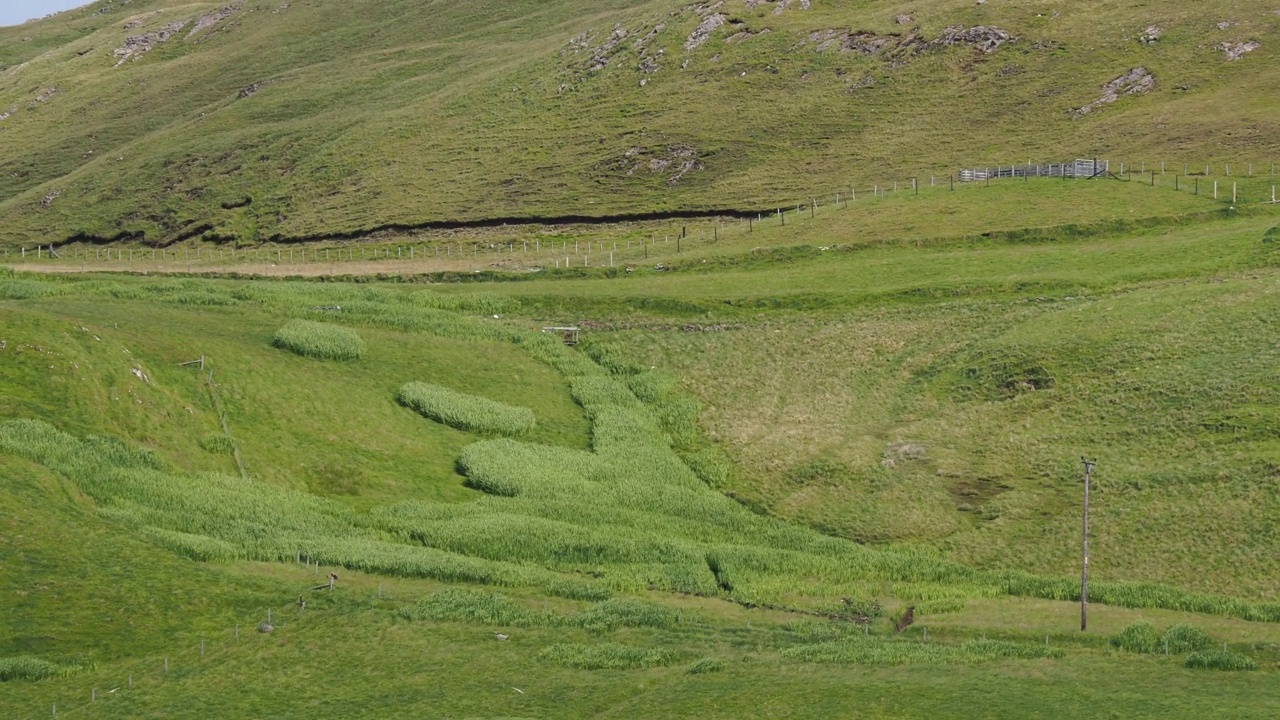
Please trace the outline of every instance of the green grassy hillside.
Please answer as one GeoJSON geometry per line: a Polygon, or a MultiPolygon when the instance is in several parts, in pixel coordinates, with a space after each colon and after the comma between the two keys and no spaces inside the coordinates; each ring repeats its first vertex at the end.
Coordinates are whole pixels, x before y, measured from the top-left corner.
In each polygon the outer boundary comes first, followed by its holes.
{"type": "Polygon", "coordinates": [[[1280,601],[1276,589],[1280,484],[1280,215],[1271,163],[1280,146],[1272,73],[1280,16],[1265,2],[1197,3],[743,0],[682,5],[669,0],[455,1],[107,0],[0,33],[0,628],[0,718],[413,717],[1141,718],[1274,717],[1280,710],[1280,601]],[[1119,179],[949,182],[957,166],[1107,156],[1119,179]],[[1094,458],[1088,628],[1080,628],[1080,457],[1094,458]],[[542,327],[579,325],[574,347],[542,327]]]}
{"type": "Polygon", "coordinates": [[[17,599],[0,628],[5,713],[19,718],[80,711],[110,717],[197,717],[212,703],[235,715],[374,717],[406,712],[454,716],[823,716],[854,702],[870,717],[947,717],[979,705],[990,715],[1173,717],[1272,714],[1280,616],[1272,586],[1277,448],[1274,422],[1275,214],[1259,208],[1119,232],[873,244],[847,251],[677,264],[675,271],[471,286],[0,275],[0,519],[4,524],[4,592],[17,599]],[[1096,456],[1090,632],[1078,632],[1078,455],[1096,456]],[[336,359],[278,339],[283,328],[364,349],[336,359]],[[585,322],[586,344],[570,349],[535,329],[553,319],[585,322]],[[333,593],[316,589],[331,569],[341,576],[333,593]],[[910,606],[916,621],[899,634],[893,625],[910,606]]]}
{"type": "Polygon", "coordinates": [[[763,209],[837,192],[844,186],[954,172],[956,167],[1098,156],[1179,167],[1269,171],[1280,147],[1270,76],[1280,19],[1267,2],[1131,4],[1108,2],[973,3],[969,0],[927,0],[911,3],[841,1],[686,3],[662,1],[460,2],[361,1],[188,3],[171,0],[105,0],[46,20],[0,31],[0,244],[29,246],[82,236],[166,242],[196,234],[253,243],[270,238],[300,238],[435,221],[728,208],[763,209]],[[1151,72],[1155,85],[1134,81],[1116,88],[1120,100],[1077,114],[1104,94],[1103,85],[1139,66],[1151,72]],[[1156,42],[1140,42],[1153,24],[1161,31],[1156,42]]]}

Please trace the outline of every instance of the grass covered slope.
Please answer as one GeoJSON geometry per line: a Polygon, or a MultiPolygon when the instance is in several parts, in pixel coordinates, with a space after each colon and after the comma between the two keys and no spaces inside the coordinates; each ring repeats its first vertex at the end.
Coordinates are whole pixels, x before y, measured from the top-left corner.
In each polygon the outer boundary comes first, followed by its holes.
{"type": "MultiPolygon", "coordinates": [[[[752,512],[720,491],[757,505],[755,467],[714,418],[740,406],[701,405],[685,393],[718,379],[702,368],[734,357],[799,377],[828,377],[846,361],[840,350],[873,340],[841,329],[871,319],[887,340],[855,363],[888,412],[921,412],[897,423],[915,433],[964,411],[976,434],[1017,437],[1020,418],[997,409],[1054,406],[1050,388],[1009,399],[969,395],[1005,386],[948,374],[961,359],[1026,327],[1015,322],[1077,309],[1157,316],[1136,300],[1169,287],[1231,294],[1236,284],[1270,285],[1269,218],[1249,217],[1112,239],[877,248],[749,269],[470,287],[0,275],[0,511],[8,521],[40,528],[13,539],[29,562],[0,581],[22,599],[20,612],[0,618],[0,658],[35,658],[77,671],[68,677],[8,683],[0,707],[16,718],[82,710],[97,687],[96,714],[110,717],[181,716],[210,703],[245,716],[379,717],[408,711],[466,716],[823,716],[855,702],[869,717],[940,717],[962,704],[1079,718],[1105,712],[1193,717],[1214,709],[1244,714],[1274,709],[1280,605],[1242,579],[1267,567],[1246,563],[1216,576],[1233,596],[1137,582],[1154,556],[1142,547],[1122,566],[1102,542],[1089,634],[1076,633],[1075,569],[1042,562],[1054,547],[1024,542],[1027,527],[1076,521],[1072,481],[1037,483],[1033,520],[979,527],[1037,551],[978,568],[945,556],[932,536],[877,538],[868,546],[752,512]],[[425,421],[394,399],[411,378],[531,409],[539,422],[519,439],[494,439],[425,421]],[[369,349],[359,361],[323,364],[270,347],[273,332],[296,318],[355,328],[369,349]],[[585,344],[573,350],[535,329],[569,311],[589,320],[585,344]],[[820,346],[775,342],[776,330],[830,326],[840,341],[820,346]],[[222,433],[221,408],[248,472],[244,478],[208,438],[222,433]],[[912,378],[884,371],[912,349],[927,372],[912,378]],[[958,265],[973,279],[955,294],[941,272],[958,265]],[[311,591],[330,567],[342,576],[334,593],[311,591]],[[1115,243],[1128,258],[1112,275],[1104,244],[1115,243]],[[271,635],[251,631],[268,606],[275,610],[271,635]],[[213,376],[179,366],[205,353],[213,376]],[[892,623],[914,605],[916,622],[898,634],[892,623]],[[59,556],[67,535],[94,540],[59,556]],[[938,293],[899,292],[914,282],[936,285],[938,293]],[[1086,676],[1094,683],[1088,699],[1071,691],[1086,676]],[[816,281],[797,289],[802,265],[816,281]]],[[[971,517],[920,492],[935,456],[963,474],[997,458],[960,445],[945,455],[927,439],[924,458],[907,446],[861,490],[846,490],[839,507],[860,513],[847,526],[872,528],[909,502],[945,521],[971,517]],[[903,503],[882,502],[897,484],[903,503]]],[[[743,367],[737,381],[755,383],[757,414],[808,402],[799,386],[781,387],[743,367]]],[[[1269,318],[1265,291],[1229,303],[1200,301],[1228,329],[1252,309],[1269,318]]],[[[799,447],[830,448],[823,433],[799,415],[767,418],[799,447]]],[[[833,383],[823,388],[870,423],[881,416],[833,383]]],[[[1208,534],[1196,560],[1222,558],[1231,539],[1208,534]]],[[[1223,365],[1242,383],[1266,368],[1264,359],[1223,365]]],[[[1232,508],[1187,506],[1226,528],[1232,508]]],[[[1101,418],[1085,416],[1080,436],[1115,431],[1101,418]]],[[[1044,434],[1043,458],[1077,440],[1044,434]]],[[[1116,507],[1112,488],[1099,486],[1098,505],[1116,507]]],[[[1246,459],[1266,452],[1262,444],[1237,449],[1246,459]]],[[[1199,456],[1174,443],[1174,459],[1199,456]]],[[[1072,380],[1056,365],[1056,389],[1072,380]]]]}
{"type": "Polygon", "coordinates": [[[1274,387],[1277,254],[1262,238],[1274,218],[1258,218],[1070,242],[945,244],[925,250],[884,249],[825,255],[771,269],[676,274],[663,279],[519,286],[528,302],[562,310],[576,304],[618,331],[591,340],[676,374],[704,402],[703,425],[735,463],[723,489],[759,509],[866,542],[927,543],[968,564],[1062,572],[1078,563],[1078,515],[1081,454],[1100,460],[1092,542],[1095,577],[1140,578],[1270,597],[1276,567],[1271,547],[1278,461],[1274,387]]]}
{"type": "Polygon", "coordinates": [[[1267,76],[1280,22],[1268,3],[1251,0],[1225,8],[1190,1],[1156,8],[1045,2],[1029,8],[964,0],[929,0],[906,7],[821,0],[804,4],[732,0],[717,8],[658,0],[472,3],[358,2],[275,3],[261,0],[209,3],[138,0],[99,3],[0,34],[0,207],[9,219],[0,242],[7,246],[57,242],[73,237],[132,237],[153,243],[200,235],[254,242],[273,237],[298,238],[436,221],[732,207],[765,208],[847,186],[952,171],[956,166],[1057,160],[1095,155],[1156,161],[1266,166],[1280,142],[1267,76]],[[1119,86],[1120,101],[1072,117],[1104,94],[1103,85],[1137,67],[1149,69],[1155,83],[1119,86]],[[1160,40],[1143,45],[1138,38],[1151,25],[1160,26],[1160,40]],[[1258,46],[1232,61],[1225,52],[1252,43],[1258,46]]]}

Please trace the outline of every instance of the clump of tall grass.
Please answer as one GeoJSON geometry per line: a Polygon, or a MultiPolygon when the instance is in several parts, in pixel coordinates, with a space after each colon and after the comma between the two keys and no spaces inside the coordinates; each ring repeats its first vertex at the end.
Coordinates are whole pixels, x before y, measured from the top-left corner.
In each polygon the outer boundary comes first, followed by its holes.
{"type": "Polygon", "coordinates": [[[223,434],[212,434],[206,436],[200,440],[200,447],[207,452],[212,454],[229,455],[233,453],[235,449],[235,443],[233,439],[223,434]]]}
{"type": "Polygon", "coordinates": [[[1066,656],[1062,649],[994,640],[976,640],[957,645],[900,640],[889,640],[874,636],[864,636],[855,633],[842,639],[789,648],[782,651],[782,657],[806,662],[875,665],[935,664],[971,664],[1002,659],[1021,659],[1060,658],[1066,656]]]}
{"type": "Polygon", "coordinates": [[[1127,626],[1111,640],[1119,648],[1130,652],[1141,653],[1152,653],[1156,651],[1161,639],[1160,633],[1149,623],[1144,621],[1139,621],[1127,626]]]}
{"type": "Polygon", "coordinates": [[[510,312],[519,308],[520,304],[518,300],[507,296],[494,293],[482,292],[459,294],[445,294],[429,290],[413,292],[409,297],[414,304],[428,308],[458,312],[471,312],[489,315],[510,312]]]}
{"type": "Polygon", "coordinates": [[[410,382],[401,387],[397,396],[398,401],[423,416],[461,430],[510,435],[518,435],[532,430],[536,423],[533,411],[527,408],[509,405],[496,401],[456,391],[442,386],[421,382],[410,382]]]}
{"type": "Polygon", "coordinates": [[[19,657],[0,658],[0,682],[19,680],[37,681],[46,679],[66,677],[87,670],[92,669],[93,665],[80,663],[60,663],[29,656],[17,656],[19,657]]]}
{"type": "Polygon", "coordinates": [[[713,673],[724,671],[725,665],[723,660],[711,658],[704,658],[691,663],[685,670],[686,674],[692,675],[713,673]]]}
{"type": "Polygon", "coordinates": [[[292,320],[278,330],[273,339],[273,345],[302,356],[321,359],[344,360],[353,360],[361,358],[367,349],[365,343],[358,333],[350,329],[330,324],[306,320],[292,320]]]}
{"type": "Polygon", "coordinates": [[[675,657],[672,653],[662,650],[635,647],[613,643],[590,645],[571,643],[551,645],[538,654],[539,660],[572,668],[587,670],[612,670],[645,668],[669,665],[674,661],[675,657]]]}
{"type": "Polygon", "coordinates": [[[23,300],[59,295],[63,293],[63,287],[55,284],[41,281],[12,279],[0,275],[0,299],[23,300]]]}
{"type": "Polygon", "coordinates": [[[532,610],[502,595],[466,589],[447,589],[413,604],[399,609],[397,613],[400,617],[411,620],[427,620],[469,622],[508,627],[528,627],[558,625],[561,621],[561,617],[553,613],[532,610]]]}
{"type": "Polygon", "coordinates": [[[589,630],[600,631],[612,630],[619,627],[635,627],[668,628],[674,626],[676,619],[675,613],[668,609],[651,603],[631,598],[616,598],[597,604],[572,619],[574,624],[589,630]]]}
{"type": "Polygon", "coordinates": [[[675,613],[663,607],[632,598],[609,599],[594,604],[575,616],[531,609],[503,595],[470,589],[455,588],[442,591],[396,611],[400,617],[411,620],[423,620],[473,622],[497,626],[530,627],[574,626],[597,632],[611,631],[623,627],[637,628],[641,627],[668,628],[675,624],[675,613]]]}
{"type": "Polygon", "coordinates": [[[1227,671],[1252,671],[1257,669],[1257,662],[1251,657],[1223,650],[1192,652],[1184,662],[1185,667],[1195,669],[1207,669],[1227,671]]]}
{"type": "Polygon", "coordinates": [[[1127,651],[1145,654],[1163,652],[1167,654],[1181,654],[1203,650],[1211,646],[1212,640],[1202,630],[1186,624],[1174,624],[1162,635],[1149,623],[1140,621],[1127,626],[1110,641],[1119,648],[1127,651]]]}
{"type": "Polygon", "coordinates": [[[818,612],[831,618],[848,622],[866,623],[880,617],[883,613],[883,609],[879,601],[869,598],[851,598],[845,597],[839,602],[821,606],[817,608],[818,612]]]}
{"type": "Polygon", "coordinates": [[[962,612],[965,608],[965,604],[964,600],[953,598],[947,598],[924,602],[916,605],[915,614],[922,617],[962,612]]]}
{"type": "MultiPolygon", "coordinates": [[[[1122,582],[1099,582],[1090,584],[1090,602],[1129,608],[1155,608],[1186,612],[1229,616],[1257,622],[1280,622],[1280,602],[1251,602],[1225,597],[1185,591],[1165,585],[1150,583],[1122,582]]],[[[1003,574],[1004,586],[1009,594],[1067,601],[1079,601],[1080,584],[1078,579],[1046,577],[1017,572],[1003,574]]]]}
{"type": "Polygon", "coordinates": [[[142,528],[142,533],[156,544],[184,557],[201,562],[224,563],[232,562],[244,556],[233,544],[211,537],[162,529],[150,526],[142,528]]]}
{"type": "Polygon", "coordinates": [[[727,484],[731,466],[723,451],[717,447],[711,447],[681,456],[685,463],[696,476],[709,487],[715,489],[723,488],[727,484]]]}
{"type": "Polygon", "coordinates": [[[1164,647],[1171,653],[1180,654],[1203,650],[1209,647],[1212,642],[1210,637],[1203,631],[1196,627],[1181,623],[1171,626],[1165,633],[1163,639],[1164,647]]]}

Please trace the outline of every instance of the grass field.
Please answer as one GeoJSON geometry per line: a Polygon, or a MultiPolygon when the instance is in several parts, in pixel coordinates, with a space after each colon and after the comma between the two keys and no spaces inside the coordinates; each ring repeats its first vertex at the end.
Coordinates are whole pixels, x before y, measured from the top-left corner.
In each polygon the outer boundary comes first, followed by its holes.
{"type": "Polygon", "coordinates": [[[8,682],[14,707],[33,716],[98,698],[93,713],[135,717],[192,715],[217,692],[239,714],[378,716],[390,709],[466,715],[683,715],[708,702],[725,717],[763,706],[770,717],[813,716],[854,701],[872,717],[914,717],[980,701],[993,718],[1017,707],[1044,715],[1196,716],[1229,694],[1239,715],[1268,714],[1278,701],[1265,689],[1280,657],[1280,609],[1270,585],[1276,439],[1270,420],[1276,254],[1264,239],[1277,217],[1258,211],[1119,231],[873,243],[852,250],[739,260],[736,249],[672,272],[461,287],[27,275],[0,277],[6,362],[0,439],[11,522],[42,529],[10,539],[28,560],[11,589],[23,600],[0,656],[56,663],[65,678],[8,682]],[[446,387],[463,405],[484,397],[531,410],[537,424],[514,441],[426,422],[395,396],[412,379],[446,387]],[[1097,457],[1091,632],[1074,632],[1080,454],[1097,457]],[[290,317],[352,328],[367,345],[360,359],[334,363],[280,352],[271,337],[290,317]],[[548,320],[588,323],[581,351],[535,331],[548,320]],[[54,550],[66,533],[101,539],[68,556],[54,550]],[[1065,700],[1081,676],[1102,676],[1089,699],[1065,700]],[[332,567],[342,575],[334,594],[308,592],[332,567]],[[101,605],[119,608],[106,628],[87,621],[101,605]],[[910,604],[917,622],[898,636],[891,625],[910,604]],[[176,365],[204,354],[208,373],[176,365]],[[238,450],[249,477],[240,480],[228,447],[238,450]],[[275,632],[255,632],[271,606],[275,632]],[[298,697],[282,689],[300,683],[317,689],[298,697]]]}

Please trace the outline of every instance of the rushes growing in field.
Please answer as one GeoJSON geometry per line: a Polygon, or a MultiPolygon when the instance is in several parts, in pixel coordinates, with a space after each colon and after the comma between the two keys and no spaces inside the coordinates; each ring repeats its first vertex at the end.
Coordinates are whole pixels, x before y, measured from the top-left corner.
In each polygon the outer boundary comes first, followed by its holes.
{"type": "Polygon", "coordinates": [[[631,598],[608,599],[595,604],[577,615],[568,615],[531,609],[503,595],[474,590],[454,588],[443,591],[396,611],[400,617],[410,620],[425,620],[474,622],[497,626],[528,627],[572,626],[598,632],[610,631],[619,628],[667,628],[675,625],[675,613],[658,605],[631,598]]]}
{"type": "Polygon", "coordinates": [[[1150,623],[1140,621],[1125,627],[1113,640],[1118,647],[1129,652],[1142,653],[1152,653],[1156,651],[1161,639],[1160,635],[1150,623]]]}
{"type": "Polygon", "coordinates": [[[1209,636],[1198,628],[1184,624],[1175,624],[1166,631],[1163,640],[1164,645],[1170,653],[1178,654],[1198,651],[1208,648],[1212,642],[1209,636]]]}
{"type": "Polygon", "coordinates": [[[668,609],[654,604],[631,598],[615,598],[595,605],[585,612],[573,618],[573,623],[588,630],[606,631],[621,627],[631,627],[668,628],[675,625],[676,618],[675,613],[668,609]]]}
{"type": "Polygon", "coordinates": [[[329,324],[306,320],[292,320],[277,331],[273,339],[273,345],[303,356],[321,359],[346,360],[360,359],[364,354],[366,347],[362,338],[353,330],[329,324]]]}
{"type": "Polygon", "coordinates": [[[62,294],[62,287],[51,283],[32,280],[18,280],[0,274],[0,299],[21,300],[52,296],[62,294]]]}
{"type": "Polygon", "coordinates": [[[218,454],[229,455],[233,453],[235,449],[235,443],[233,439],[223,434],[211,434],[201,439],[200,445],[203,450],[212,454],[218,454]]]}
{"type": "Polygon", "coordinates": [[[842,639],[791,648],[782,651],[782,657],[806,662],[825,663],[879,665],[928,664],[970,664],[1001,659],[1021,659],[1060,658],[1066,656],[1062,649],[994,640],[976,640],[957,645],[926,643],[904,640],[888,640],[874,636],[865,636],[855,633],[842,639]]]}
{"type": "Polygon", "coordinates": [[[427,620],[472,622],[498,626],[520,627],[549,626],[559,624],[561,617],[555,614],[531,610],[504,596],[467,589],[448,589],[399,610],[397,615],[410,620],[427,620]]]}
{"type": "Polygon", "coordinates": [[[675,658],[673,654],[666,651],[635,647],[612,643],[597,645],[589,645],[564,643],[550,646],[539,653],[538,659],[542,661],[578,669],[591,670],[605,670],[632,669],[663,666],[671,664],[675,658]]]}
{"type": "Polygon", "coordinates": [[[1253,658],[1243,655],[1226,651],[1213,650],[1196,652],[1189,655],[1184,663],[1187,668],[1220,670],[1225,671],[1252,671],[1257,669],[1257,663],[1253,658]]]}
{"type": "Polygon", "coordinates": [[[519,435],[532,430],[536,423],[534,414],[531,409],[511,405],[459,392],[437,385],[420,382],[410,382],[401,387],[397,397],[398,401],[425,417],[461,430],[510,435],[519,435]]]}
{"type": "Polygon", "coordinates": [[[704,658],[691,663],[686,669],[686,674],[694,675],[712,673],[721,671],[725,668],[725,664],[722,660],[711,658],[704,658]]]}
{"type": "Polygon", "coordinates": [[[86,665],[78,663],[58,663],[30,656],[18,656],[20,657],[0,658],[0,682],[6,682],[14,680],[24,680],[33,681],[70,676],[79,672],[92,669],[93,665],[86,665]]]}
{"type": "Polygon", "coordinates": [[[916,607],[915,614],[922,617],[927,616],[932,616],[960,612],[965,609],[965,600],[950,598],[930,601],[919,604],[916,607]]]}

